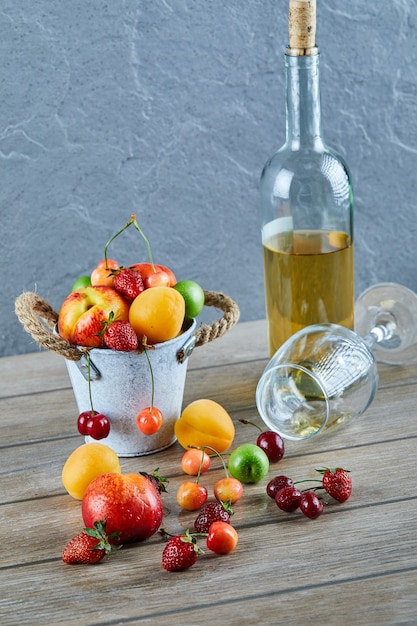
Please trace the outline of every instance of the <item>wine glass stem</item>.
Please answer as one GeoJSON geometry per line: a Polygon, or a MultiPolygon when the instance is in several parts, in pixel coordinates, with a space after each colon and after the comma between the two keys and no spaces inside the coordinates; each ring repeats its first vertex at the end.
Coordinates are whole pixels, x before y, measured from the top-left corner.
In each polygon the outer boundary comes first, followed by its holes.
{"type": "Polygon", "coordinates": [[[386,323],[378,325],[372,328],[367,336],[363,339],[367,346],[371,349],[375,344],[383,342],[388,340],[393,337],[394,331],[396,327],[392,321],[387,321],[386,323]]]}

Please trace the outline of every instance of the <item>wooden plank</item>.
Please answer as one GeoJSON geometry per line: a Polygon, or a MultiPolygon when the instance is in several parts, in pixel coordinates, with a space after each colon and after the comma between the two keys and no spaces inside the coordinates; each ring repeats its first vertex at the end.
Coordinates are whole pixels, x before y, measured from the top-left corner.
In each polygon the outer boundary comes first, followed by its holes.
{"type": "MultiPolygon", "coordinates": [[[[396,502],[402,510],[404,501],[415,499],[415,487],[408,477],[414,473],[414,452],[417,436],[412,439],[377,444],[367,447],[365,455],[362,447],[331,451],[324,455],[321,451],[306,457],[297,455],[286,457],[278,464],[271,465],[268,475],[259,483],[244,486],[244,496],[234,507],[233,525],[239,529],[248,525],[263,532],[267,541],[273,541],[273,524],[285,524],[290,517],[278,509],[275,504],[267,495],[265,489],[269,480],[276,475],[284,473],[295,481],[320,477],[314,468],[342,466],[351,471],[354,490],[349,501],[340,506],[328,497],[325,514],[346,515],[348,511],[363,509],[358,517],[365,518],[377,507],[396,502]],[[385,480],[381,477],[380,458],[387,468],[395,468],[395,480],[399,486],[394,492],[387,490],[385,480]]],[[[8,551],[3,555],[2,566],[26,563],[36,558],[38,547],[35,537],[40,533],[45,537],[49,534],[51,549],[54,541],[69,523],[75,532],[82,523],[80,516],[80,503],[67,495],[61,483],[62,460],[58,451],[54,451],[51,459],[28,460],[22,469],[0,475],[0,487],[2,495],[2,512],[12,529],[16,521],[21,533],[8,537],[8,551]],[[31,515],[21,520],[21,510],[30,507],[31,515]],[[57,526],[48,530],[51,517],[57,526]],[[37,521],[36,527],[32,527],[34,517],[37,521]]],[[[174,445],[170,463],[161,466],[159,471],[169,478],[168,493],[163,495],[165,510],[164,524],[170,532],[177,533],[193,527],[196,513],[182,511],[176,501],[176,491],[185,478],[180,469],[181,448],[174,445]]],[[[139,459],[125,459],[121,461],[122,471],[127,472],[152,471],[155,467],[155,458],[143,457],[139,459]]],[[[207,488],[212,499],[214,483],[225,474],[220,462],[213,462],[211,470],[200,479],[207,488]]],[[[402,521],[400,516],[393,519],[386,517],[386,523],[395,526],[402,521]]],[[[417,528],[417,519],[409,529],[410,539],[417,528]]],[[[299,523],[304,520],[300,513],[291,517],[299,523]]],[[[301,486],[308,489],[311,484],[305,483],[301,486]]],[[[59,553],[59,547],[55,545],[55,555],[59,553]]]]}
{"type": "MultiPolygon", "coordinates": [[[[340,514],[323,516],[315,521],[292,518],[278,525],[267,542],[262,529],[251,527],[241,527],[238,548],[234,553],[222,557],[206,553],[191,570],[176,575],[162,570],[160,558],[164,542],[156,538],[130,549],[123,549],[110,560],[98,566],[99,575],[88,575],[88,584],[83,566],[65,566],[57,559],[51,558],[50,551],[38,556],[39,562],[18,568],[19,584],[9,569],[1,568],[2,590],[7,600],[1,610],[6,623],[32,624],[49,622],[58,624],[62,615],[77,615],[77,623],[116,623],[123,620],[135,621],[160,615],[162,607],[166,617],[181,615],[188,598],[195,611],[209,608],[210,618],[218,602],[248,602],[256,597],[258,606],[261,598],[279,596],[283,602],[291,602],[294,592],[331,593],[336,595],[338,607],[348,615],[357,602],[356,598],[347,594],[345,583],[375,581],[375,577],[386,576],[407,578],[410,572],[415,576],[417,569],[410,528],[415,526],[417,502],[414,498],[398,517],[398,502],[364,509],[360,517],[353,509],[340,514]],[[392,545],[396,546],[395,561],[392,557],[392,545]],[[157,591],[163,588],[163,600],[157,591]]],[[[304,604],[299,606],[300,616],[306,617],[312,599],[307,597],[304,604]]],[[[203,611],[201,623],[207,623],[207,611],[203,611]]]]}

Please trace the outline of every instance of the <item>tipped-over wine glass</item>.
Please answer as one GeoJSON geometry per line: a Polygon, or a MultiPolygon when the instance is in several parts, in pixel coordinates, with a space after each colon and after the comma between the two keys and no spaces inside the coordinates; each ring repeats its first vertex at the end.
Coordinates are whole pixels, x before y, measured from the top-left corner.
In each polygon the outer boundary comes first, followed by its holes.
{"type": "Polygon", "coordinates": [[[306,327],[289,338],[278,350],[269,362],[257,385],[256,400],[258,411],[265,424],[286,439],[299,440],[311,438],[363,413],[370,405],[376,393],[378,382],[377,360],[385,363],[398,364],[417,360],[417,295],[405,287],[392,283],[382,283],[367,289],[358,299],[355,306],[355,332],[334,324],[318,324],[306,327]]]}

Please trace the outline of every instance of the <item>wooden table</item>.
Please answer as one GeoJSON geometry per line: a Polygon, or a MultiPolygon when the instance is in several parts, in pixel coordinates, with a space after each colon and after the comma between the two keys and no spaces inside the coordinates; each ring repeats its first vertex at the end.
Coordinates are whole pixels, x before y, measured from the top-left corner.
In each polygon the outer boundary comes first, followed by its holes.
{"type": "MultiPolygon", "coordinates": [[[[375,401],[364,416],[332,434],[302,443],[287,442],[284,460],[270,468],[269,477],[260,483],[245,486],[243,498],[234,507],[233,523],[240,534],[236,551],[223,557],[207,553],[188,571],[168,574],[160,565],[164,542],[159,534],[142,543],[125,548],[97,566],[67,566],[61,560],[61,551],[68,540],[82,528],[80,503],[68,496],[61,483],[61,469],[67,457],[83,441],[75,430],[77,410],[62,356],[45,352],[0,359],[1,454],[0,479],[1,506],[0,625],[54,625],[179,624],[183,625],[228,624],[417,624],[417,500],[416,496],[417,400],[417,367],[380,367],[380,385],[375,401]],[[345,504],[329,503],[321,517],[311,521],[299,513],[287,514],[280,511],[264,491],[269,478],[284,473],[295,479],[315,476],[314,467],[343,466],[351,471],[354,492],[345,504]]],[[[234,445],[256,439],[257,431],[238,422],[242,417],[259,421],[254,398],[256,383],[267,361],[265,322],[240,323],[222,338],[195,350],[189,361],[184,403],[206,396],[224,405],[235,421],[237,433],[234,445]]],[[[166,451],[148,457],[121,459],[122,471],[153,471],[156,467],[171,480],[164,498],[165,514],[164,525],[176,533],[192,527],[195,514],[180,512],[174,495],[183,477],[180,468],[181,448],[177,443],[166,451]]],[[[213,468],[204,478],[209,489],[223,473],[220,464],[213,461],[213,468]]]]}

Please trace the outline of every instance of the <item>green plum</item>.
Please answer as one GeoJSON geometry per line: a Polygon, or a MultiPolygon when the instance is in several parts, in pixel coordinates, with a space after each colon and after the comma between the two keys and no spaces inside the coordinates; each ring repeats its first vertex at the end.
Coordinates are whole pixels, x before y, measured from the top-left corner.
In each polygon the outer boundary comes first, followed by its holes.
{"type": "Polygon", "coordinates": [[[175,284],[174,288],[183,296],[185,303],[185,319],[191,319],[196,318],[201,312],[204,306],[205,298],[203,290],[199,284],[191,280],[184,280],[175,284]]]}
{"type": "Polygon", "coordinates": [[[256,483],[263,479],[267,474],[269,470],[269,460],[265,452],[257,445],[251,443],[247,443],[241,445],[233,451],[230,455],[228,463],[228,468],[232,476],[244,483],[256,483]]]}
{"type": "Polygon", "coordinates": [[[77,291],[77,290],[87,286],[91,286],[91,281],[90,276],[85,275],[78,278],[74,283],[72,287],[71,292],[77,291]]]}

